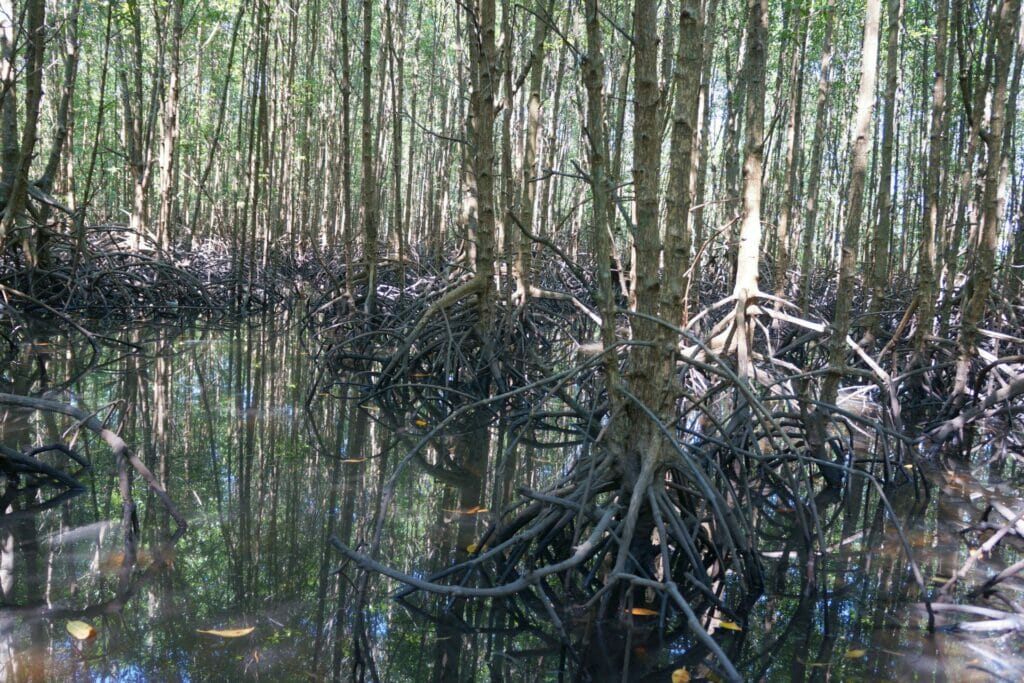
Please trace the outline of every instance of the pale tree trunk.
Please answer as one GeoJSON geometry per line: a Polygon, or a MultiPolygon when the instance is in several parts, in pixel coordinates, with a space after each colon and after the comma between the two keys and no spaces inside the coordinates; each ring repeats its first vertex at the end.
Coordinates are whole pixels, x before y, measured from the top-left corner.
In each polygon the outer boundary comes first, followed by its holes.
{"type": "Polygon", "coordinates": [[[900,72],[899,61],[901,27],[905,0],[888,0],[888,31],[886,65],[886,83],[883,98],[882,134],[880,151],[881,157],[879,177],[880,184],[877,216],[875,224],[870,275],[870,301],[866,324],[869,335],[877,336],[880,332],[880,312],[889,278],[889,253],[891,240],[893,201],[892,193],[893,183],[893,156],[894,150],[896,103],[900,72]]]}
{"type": "Polygon", "coordinates": [[[802,111],[803,66],[809,17],[805,15],[800,20],[794,43],[789,78],[789,93],[785,160],[783,169],[784,179],[783,198],[779,213],[775,273],[775,295],[781,298],[785,296],[790,260],[789,233],[799,178],[798,152],[801,135],[802,111]]]}
{"type": "Polygon", "coordinates": [[[846,340],[850,327],[850,317],[856,271],[860,226],[863,214],[865,185],[867,176],[870,133],[877,69],[880,15],[880,0],[868,0],[861,56],[861,69],[856,112],[851,133],[852,137],[851,171],[847,202],[847,211],[842,240],[840,268],[835,310],[829,344],[829,372],[825,379],[822,392],[822,402],[835,403],[846,359],[846,340]]]}
{"type": "MultiPolygon", "coordinates": [[[[547,34],[547,18],[551,16],[553,1],[537,0],[536,10],[538,15],[535,22],[530,58],[527,67],[530,71],[527,98],[527,125],[522,164],[522,192],[520,204],[520,218],[523,225],[533,231],[534,208],[537,194],[537,150],[540,130],[541,92],[543,78],[544,44],[547,34]]],[[[514,242],[516,246],[516,255],[513,270],[516,286],[512,301],[517,305],[524,305],[529,293],[532,256],[532,243],[520,233],[514,242]]]]}
{"type": "Polygon", "coordinates": [[[182,12],[182,0],[173,0],[171,8],[170,68],[166,90],[162,123],[162,133],[158,158],[160,172],[159,195],[159,209],[157,227],[157,243],[161,250],[168,250],[174,239],[173,228],[175,196],[177,189],[177,171],[176,167],[177,143],[179,135],[180,66],[181,43],[183,27],[182,12]]]}
{"type": "Polygon", "coordinates": [[[362,12],[363,22],[362,80],[361,123],[361,192],[360,196],[364,242],[363,251],[367,266],[367,293],[365,303],[365,311],[369,314],[374,314],[376,305],[377,255],[378,234],[377,197],[373,130],[371,114],[371,104],[374,98],[372,88],[372,47],[371,43],[372,31],[372,16],[373,0],[363,0],[362,12]]]}
{"type": "Polygon", "coordinates": [[[74,0],[65,19],[66,23],[63,84],[55,122],[53,138],[43,173],[34,183],[43,193],[51,194],[64,149],[67,143],[71,121],[71,107],[74,96],[79,62],[79,50],[78,29],[81,0],[74,0]]]}
{"type": "Polygon", "coordinates": [[[761,213],[764,140],[765,83],[768,28],[768,13],[767,0],[747,0],[747,40],[746,69],[743,79],[746,84],[745,126],[746,130],[742,211],[733,295],[736,300],[733,334],[739,375],[748,378],[752,373],[750,353],[755,320],[748,315],[748,308],[756,302],[760,294],[758,286],[762,230],[761,213]]]}
{"type": "Polygon", "coordinates": [[[402,113],[404,86],[404,57],[405,45],[404,38],[405,10],[404,3],[397,3],[398,16],[394,17],[396,11],[388,5],[389,60],[392,97],[392,125],[393,143],[392,147],[393,169],[393,228],[396,234],[400,275],[399,284],[400,293],[404,296],[405,286],[405,265],[407,250],[405,227],[403,220],[402,173],[402,113]]]}
{"type": "MultiPolygon", "coordinates": [[[[1024,8],[1018,17],[1016,56],[1007,102],[1006,121],[1004,132],[1004,159],[1013,159],[1017,149],[1014,144],[1014,135],[1019,131],[1018,110],[1017,103],[1024,66],[1024,8]]],[[[1009,209],[1017,223],[1013,232],[1013,249],[1010,267],[1006,268],[1005,280],[1008,284],[1007,289],[1008,294],[1015,299],[1019,297],[1022,282],[1019,269],[1015,266],[1021,264],[1024,235],[1020,233],[1024,226],[1021,221],[1024,204],[1021,194],[1021,179],[1017,168],[1013,163],[1008,163],[1013,194],[1009,209]]]]}
{"type": "MultiPolygon", "coordinates": [[[[692,241],[697,250],[692,262],[689,283],[695,303],[699,306],[699,287],[692,286],[701,280],[701,258],[707,246],[705,239],[705,208],[707,181],[707,163],[709,156],[711,125],[711,77],[714,58],[714,41],[717,19],[717,0],[707,0],[702,11],[704,15],[701,21],[705,24],[704,35],[701,43],[702,57],[702,73],[700,86],[698,119],[701,125],[695,130],[693,148],[699,155],[697,161],[692,167],[690,185],[695,204],[692,217],[693,235],[692,241]]],[[[686,319],[686,310],[684,310],[684,322],[686,319]]]]}
{"type": "Polygon", "coordinates": [[[341,176],[342,180],[341,197],[343,233],[342,237],[345,268],[344,280],[345,292],[350,302],[353,300],[352,283],[352,264],[355,240],[355,226],[352,214],[351,143],[351,97],[352,85],[351,62],[349,42],[349,25],[348,2],[341,2],[340,7],[340,35],[341,53],[340,57],[342,73],[341,94],[342,117],[341,124],[341,176]]]}
{"type": "MultiPolygon", "coordinates": [[[[983,138],[989,152],[985,170],[982,209],[983,213],[973,276],[973,291],[964,309],[957,343],[958,359],[953,395],[961,396],[965,393],[971,362],[977,353],[978,326],[985,312],[992,285],[999,226],[1003,215],[1004,198],[999,190],[1002,166],[1004,118],[1010,65],[1014,49],[1014,27],[1019,8],[1019,0],[1002,0],[997,14],[994,79],[994,86],[987,131],[983,138]]],[[[975,115],[981,117],[981,112],[976,110],[975,115]]]]}
{"type": "MultiPolygon", "coordinates": [[[[129,24],[126,28],[129,38],[122,38],[119,44],[120,66],[120,83],[126,144],[127,160],[132,182],[132,206],[130,214],[130,226],[132,233],[129,238],[132,246],[138,247],[141,238],[148,234],[149,222],[149,190],[152,178],[151,148],[153,125],[157,109],[154,102],[150,102],[148,108],[144,100],[143,77],[144,64],[143,59],[141,12],[137,0],[129,0],[126,4],[129,24]],[[126,58],[124,40],[130,40],[131,59],[126,58]]],[[[157,87],[151,89],[151,99],[156,99],[157,87]]]]}
{"type": "Polygon", "coordinates": [[[806,197],[806,214],[802,233],[801,274],[804,283],[800,289],[799,305],[803,314],[807,314],[809,306],[815,232],[818,210],[818,197],[829,105],[830,78],[832,55],[832,38],[836,5],[836,0],[829,0],[823,14],[825,23],[820,64],[814,129],[811,144],[811,158],[809,172],[809,182],[806,197]]]}
{"type": "Polygon", "coordinates": [[[511,132],[515,93],[513,82],[513,49],[512,44],[514,37],[511,19],[511,4],[509,0],[501,0],[501,28],[500,49],[498,59],[501,66],[500,91],[501,104],[497,106],[502,112],[500,133],[501,147],[500,172],[500,211],[496,211],[496,243],[498,262],[506,265],[504,271],[499,267],[496,274],[499,292],[503,289],[502,280],[510,276],[509,268],[512,263],[512,216],[515,210],[513,195],[514,180],[512,165],[512,137],[511,132]]]}
{"type": "Polygon", "coordinates": [[[915,332],[914,347],[919,360],[923,360],[928,340],[934,326],[935,300],[938,290],[936,277],[937,259],[937,245],[940,234],[940,224],[943,213],[942,202],[942,177],[941,170],[943,151],[946,145],[946,80],[945,76],[948,27],[949,0],[938,0],[934,61],[934,83],[932,91],[927,169],[923,175],[925,199],[923,243],[919,254],[918,269],[918,324],[915,332]]]}

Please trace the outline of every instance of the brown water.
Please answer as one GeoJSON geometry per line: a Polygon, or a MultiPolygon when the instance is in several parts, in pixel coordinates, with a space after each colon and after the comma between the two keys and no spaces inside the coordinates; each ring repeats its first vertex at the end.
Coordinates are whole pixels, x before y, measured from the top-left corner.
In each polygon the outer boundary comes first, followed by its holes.
{"type": "MultiPolygon", "coordinates": [[[[432,620],[392,599],[393,581],[371,580],[365,608],[354,604],[356,574],[325,541],[333,534],[355,546],[368,539],[379,505],[380,489],[418,425],[394,432],[376,423],[377,413],[314,390],[314,367],[298,333],[279,321],[213,330],[146,329],[126,334],[140,350],[108,348],[102,364],[74,383],[67,396],[101,413],[139,452],[190,521],[190,529],[174,546],[166,543],[175,525],[139,482],[134,489],[140,504],[141,548],[137,567],[125,567],[116,466],[104,444],[81,435],[74,444],[92,461],[85,492],[45,512],[0,517],[0,680],[198,681],[225,680],[309,681],[377,676],[382,681],[435,681],[442,671],[455,680],[573,680],[582,668],[598,678],[628,653],[635,679],[669,681],[673,670],[684,666],[697,679],[700,657],[684,634],[668,638],[638,618],[627,640],[609,635],[602,649],[573,658],[541,622],[470,603],[459,618],[432,620]],[[77,641],[67,629],[73,619],[95,628],[95,638],[77,641]],[[252,628],[242,637],[203,634],[201,630],[252,628]]],[[[806,581],[806,559],[797,555],[787,508],[758,522],[769,575],[768,594],[757,601],[742,631],[718,629],[715,635],[749,680],[1020,680],[1024,669],[1020,635],[928,633],[920,595],[894,527],[871,488],[857,483],[845,501],[821,505],[825,537],[832,549],[813,589],[806,581]]],[[[1012,463],[998,468],[938,468],[928,474],[938,485],[930,502],[917,501],[909,488],[889,493],[926,581],[948,576],[966,560],[976,536],[959,534],[963,526],[978,520],[991,496],[1017,510],[1020,476],[1012,463]]],[[[455,488],[412,468],[398,482],[378,557],[403,571],[424,573],[445,566],[454,557],[456,540],[480,532],[489,513],[460,513],[455,488]]],[[[26,392],[75,374],[86,355],[55,338],[23,354],[0,378],[0,390],[26,392]]],[[[67,420],[0,408],[0,443],[21,448],[60,440],[67,420]]],[[[964,580],[968,588],[1020,558],[1009,540],[964,580]]],[[[537,480],[560,466],[564,453],[535,453],[530,476],[537,480]]],[[[436,616],[444,606],[414,598],[413,605],[436,616]]],[[[1018,602],[1020,584],[1010,583],[1003,593],[1018,602]]],[[[17,500],[9,512],[34,502],[17,500]]]]}

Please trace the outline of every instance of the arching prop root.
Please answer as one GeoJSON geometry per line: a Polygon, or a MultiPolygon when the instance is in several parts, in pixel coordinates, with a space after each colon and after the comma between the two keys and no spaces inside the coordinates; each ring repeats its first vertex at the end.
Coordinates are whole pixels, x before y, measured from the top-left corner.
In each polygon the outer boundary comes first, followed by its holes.
{"type": "Polygon", "coordinates": [[[0,404],[34,410],[63,414],[74,418],[78,423],[101,438],[111,449],[117,461],[121,477],[121,493],[124,500],[125,510],[124,520],[125,524],[126,541],[132,536],[134,527],[137,523],[125,466],[130,465],[146,481],[168,513],[178,523],[174,538],[178,538],[184,532],[188,524],[157,479],[122,438],[102,424],[95,414],[70,404],[46,398],[38,398],[0,393],[0,404]]]}

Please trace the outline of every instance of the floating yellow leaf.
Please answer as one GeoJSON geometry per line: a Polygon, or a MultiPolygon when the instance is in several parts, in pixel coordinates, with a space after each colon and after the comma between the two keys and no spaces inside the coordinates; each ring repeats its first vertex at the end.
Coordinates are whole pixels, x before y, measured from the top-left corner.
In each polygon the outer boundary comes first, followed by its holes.
{"type": "Polygon", "coordinates": [[[741,631],[743,630],[741,626],[734,622],[728,621],[721,621],[719,626],[724,629],[736,631],[741,631]]]}
{"type": "Polygon", "coordinates": [[[478,548],[478,544],[474,543],[470,543],[470,544],[466,546],[466,551],[471,554],[472,554],[476,552],[478,548]]]}
{"type": "Polygon", "coordinates": [[[79,640],[85,640],[93,638],[97,635],[96,629],[87,623],[82,621],[75,620],[67,622],[66,627],[67,631],[75,638],[79,640]]]}
{"type": "Polygon", "coordinates": [[[672,683],[688,683],[691,679],[689,672],[685,669],[681,668],[673,671],[671,679],[672,683]]]}
{"type": "Polygon", "coordinates": [[[248,627],[244,628],[219,630],[217,629],[209,630],[197,629],[198,633],[213,635],[226,638],[235,638],[247,635],[254,631],[254,627],[248,627]]]}
{"type": "Polygon", "coordinates": [[[476,514],[488,512],[488,509],[483,507],[475,506],[465,511],[465,514],[470,515],[474,515],[476,514]]]}
{"type": "Polygon", "coordinates": [[[356,464],[365,462],[367,458],[349,458],[347,459],[342,459],[340,462],[344,464],[356,464]]]}
{"type": "Polygon", "coordinates": [[[419,428],[426,428],[429,424],[427,420],[420,418],[414,419],[414,425],[419,428]]]}
{"type": "Polygon", "coordinates": [[[635,607],[630,610],[631,614],[638,616],[654,616],[659,615],[657,611],[646,608],[640,607],[635,607]]]}
{"type": "Polygon", "coordinates": [[[867,651],[864,649],[851,649],[846,652],[845,656],[850,659],[857,659],[862,657],[866,655],[867,651]]]}

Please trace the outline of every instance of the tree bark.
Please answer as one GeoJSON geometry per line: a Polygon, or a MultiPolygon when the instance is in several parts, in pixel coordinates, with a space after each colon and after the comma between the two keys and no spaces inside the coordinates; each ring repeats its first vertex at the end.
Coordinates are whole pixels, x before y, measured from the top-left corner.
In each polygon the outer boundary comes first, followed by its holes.
{"type": "Polygon", "coordinates": [[[835,311],[829,344],[829,372],[825,379],[822,392],[822,402],[835,403],[846,358],[846,339],[850,329],[850,316],[856,271],[860,226],[863,217],[865,183],[867,174],[870,131],[877,71],[880,13],[880,0],[868,0],[861,55],[861,68],[856,111],[852,131],[851,175],[847,199],[847,212],[842,239],[840,269],[835,311]]]}
{"type": "Polygon", "coordinates": [[[988,156],[984,174],[984,190],[982,202],[983,216],[973,275],[974,281],[971,295],[964,309],[959,336],[957,341],[958,359],[954,389],[954,396],[962,396],[966,390],[971,361],[977,355],[978,326],[984,314],[991,292],[999,227],[1004,207],[1004,198],[999,191],[1002,166],[1004,117],[1010,64],[1013,58],[1014,46],[1014,27],[1019,8],[1019,0],[1002,0],[997,14],[994,77],[994,86],[987,130],[982,138],[987,147],[988,156]]]}

